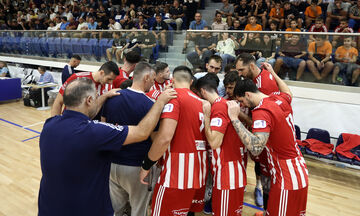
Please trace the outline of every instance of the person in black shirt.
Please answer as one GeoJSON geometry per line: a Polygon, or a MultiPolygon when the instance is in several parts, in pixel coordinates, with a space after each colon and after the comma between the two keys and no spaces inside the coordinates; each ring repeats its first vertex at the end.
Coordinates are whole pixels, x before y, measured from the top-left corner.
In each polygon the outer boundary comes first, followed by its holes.
{"type": "Polygon", "coordinates": [[[286,28],[290,28],[290,24],[291,20],[296,20],[298,24],[297,26],[300,30],[301,29],[303,21],[303,20],[300,16],[299,11],[289,2],[285,2],[284,5],[284,14],[285,24],[286,28]]]}
{"type": "Polygon", "coordinates": [[[156,40],[153,34],[150,33],[149,34],[147,30],[146,32],[141,32],[138,38],[139,42],[139,43],[138,47],[141,49],[141,53],[144,58],[148,60],[150,60],[150,58],[153,53],[153,47],[157,46],[156,45],[156,40]]]}
{"type": "Polygon", "coordinates": [[[254,7],[253,15],[258,19],[256,20],[261,20],[262,25],[263,29],[265,29],[267,21],[267,15],[268,7],[266,3],[262,0],[256,0],[255,5],[255,9],[254,7]]]}
{"type": "Polygon", "coordinates": [[[235,18],[239,19],[240,25],[243,29],[247,23],[247,19],[251,14],[251,8],[247,5],[247,1],[245,0],[241,0],[240,6],[236,7],[235,12],[234,10],[235,18]]]}
{"type": "Polygon", "coordinates": [[[129,45],[129,43],[125,40],[127,39],[120,34],[122,33],[114,32],[113,35],[114,38],[113,43],[111,48],[106,49],[106,51],[107,57],[109,61],[112,61],[112,56],[115,55],[117,62],[119,62],[120,64],[121,56],[122,56],[124,51],[129,45]]]}
{"type": "Polygon", "coordinates": [[[161,45],[164,47],[166,47],[166,32],[168,29],[168,27],[166,23],[162,20],[162,16],[159,14],[157,14],[156,17],[156,21],[153,25],[152,27],[152,31],[156,39],[159,40],[160,38],[161,42],[161,45]]]}
{"type": "Polygon", "coordinates": [[[172,7],[171,7],[169,11],[170,15],[170,18],[163,21],[168,24],[171,23],[175,22],[177,27],[177,31],[180,31],[183,21],[184,14],[183,9],[180,5],[178,0],[175,0],[172,7]]]}

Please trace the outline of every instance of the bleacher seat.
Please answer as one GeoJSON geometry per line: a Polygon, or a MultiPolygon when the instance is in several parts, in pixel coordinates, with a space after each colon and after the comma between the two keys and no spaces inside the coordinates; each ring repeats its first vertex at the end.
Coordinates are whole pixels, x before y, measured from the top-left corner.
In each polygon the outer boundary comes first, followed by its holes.
{"type": "Polygon", "coordinates": [[[32,38],[31,39],[31,47],[30,45],[32,52],[32,54],[35,55],[42,56],[43,54],[42,49],[41,51],[40,39],[38,37],[34,37],[32,38]]]}
{"type": "Polygon", "coordinates": [[[50,57],[55,57],[57,53],[56,52],[56,46],[54,40],[56,38],[50,37],[48,38],[47,39],[48,49],[48,53],[50,57]]]}
{"type": "Polygon", "coordinates": [[[74,54],[82,55],[83,54],[82,45],[83,41],[88,39],[84,38],[80,39],[78,38],[74,38],[71,40],[72,46],[73,55],[74,54]]]}
{"type": "Polygon", "coordinates": [[[108,47],[109,41],[109,39],[105,38],[103,38],[99,40],[99,54],[97,54],[101,57],[102,56],[106,56],[106,49],[110,47],[108,47]]]}
{"type": "Polygon", "coordinates": [[[55,47],[56,49],[56,55],[62,55],[64,53],[62,45],[62,38],[56,37],[54,40],[55,47]]]}
{"type": "Polygon", "coordinates": [[[48,56],[49,54],[49,47],[47,42],[47,38],[45,37],[43,37],[39,39],[39,44],[41,51],[44,56],[48,56]]]}
{"type": "MultiPolygon", "coordinates": [[[[315,139],[325,143],[330,143],[330,135],[328,131],[326,130],[321,129],[317,128],[310,128],[307,135],[306,139],[315,139]]],[[[333,159],[333,153],[331,153],[327,155],[323,155],[316,152],[311,151],[309,148],[305,147],[305,153],[313,156],[320,157],[328,159],[333,159]]]]}
{"type": "Polygon", "coordinates": [[[71,58],[72,54],[72,46],[71,39],[69,38],[63,38],[62,41],[62,49],[64,54],[69,58],[71,58]]]}
{"type": "Polygon", "coordinates": [[[20,48],[21,55],[22,54],[28,55],[29,54],[29,50],[30,46],[29,47],[30,39],[29,37],[22,37],[20,40],[19,44],[20,48]]]}

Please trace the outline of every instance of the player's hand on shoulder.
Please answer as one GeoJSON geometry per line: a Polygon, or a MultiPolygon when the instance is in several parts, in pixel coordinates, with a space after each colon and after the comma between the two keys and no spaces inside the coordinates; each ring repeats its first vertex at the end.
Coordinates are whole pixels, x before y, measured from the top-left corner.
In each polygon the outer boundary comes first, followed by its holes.
{"type": "Polygon", "coordinates": [[[110,98],[114,96],[120,95],[120,93],[118,91],[122,90],[119,88],[115,88],[117,89],[112,89],[104,94],[107,96],[105,97],[110,98]]]}
{"type": "Polygon", "coordinates": [[[168,89],[164,91],[163,91],[158,98],[157,101],[165,103],[165,104],[172,99],[176,98],[177,96],[177,92],[173,89],[168,89]]]}
{"type": "Polygon", "coordinates": [[[233,101],[227,101],[228,110],[228,114],[231,121],[232,120],[238,119],[238,117],[241,111],[240,112],[240,107],[236,102],[236,101],[231,100],[233,101]]]}
{"type": "Polygon", "coordinates": [[[211,112],[211,105],[209,101],[205,100],[202,101],[203,108],[203,112],[205,116],[210,118],[211,112]]]}

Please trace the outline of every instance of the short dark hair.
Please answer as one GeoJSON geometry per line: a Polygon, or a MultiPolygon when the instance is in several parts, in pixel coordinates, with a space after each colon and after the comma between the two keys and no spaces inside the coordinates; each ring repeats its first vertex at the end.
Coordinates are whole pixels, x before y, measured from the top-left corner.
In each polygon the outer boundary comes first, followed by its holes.
{"type": "Polygon", "coordinates": [[[105,75],[108,75],[112,73],[116,75],[119,75],[119,70],[118,66],[115,62],[111,61],[107,61],[109,62],[104,63],[100,68],[99,70],[103,70],[105,73],[105,75]]]}
{"type": "Polygon", "coordinates": [[[139,52],[132,50],[130,51],[126,53],[125,53],[124,57],[125,56],[126,61],[132,64],[135,64],[139,62],[141,58],[141,56],[139,52]]]}
{"type": "Polygon", "coordinates": [[[64,17],[61,17],[61,19],[67,21],[67,17],[66,16],[62,16],[64,17]]]}
{"type": "Polygon", "coordinates": [[[226,86],[227,85],[235,82],[236,83],[240,78],[237,71],[230,71],[229,73],[225,74],[223,82],[224,86],[226,86]]]}
{"type": "Polygon", "coordinates": [[[81,57],[79,55],[76,54],[72,55],[71,59],[72,58],[74,58],[80,61],[81,61],[81,57]]]}
{"type": "Polygon", "coordinates": [[[156,74],[158,74],[164,71],[168,66],[168,64],[164,62],[157,62],[155,66],[154,66],[156,74]]]}
{"type": "Polygon", "coordinates": [[[219,83],[219,79],[216,74],[211,73],[209,73],[197,80],[196,85],[196,90],[200,92],[201,87],[207,91],[212,92],[217,92],[217,87],[219,83]]]}
{"type": "Polygon", "coordinates": [[[256,62],[254,56],[249,53],[242,53],[240,54],[239,54],[235,60],[234,64],[236,65],[239,62],[237,61],[242,61],[243,63],[243,65],[250,65],[248,64],[253,63],[255,64],[256,62]]]}
{"type": "Polygon", "coordinates": [[[138,63],[137,63],[134,69],[133,79],[136,80],[141,79],[139,78],[143,78],[142,77],[145,72],[151,72],[152,68],[153,69],[151,65],[149,63],[142,61],[138,63]]]}
{"type": "Polygon", "coordinates": [[[315,20],[315,22],[318,22],[319,21],[323,23],[324,22],[323,18],[319,17],[318,16],[315,20]]]}
{"type": "Polygon", "coordinates": [[[132,86],[132,82],[134,82],[130,79],[128,79],[126,80],[120,84],[120,89],[125,89],[132,86]]]}
{"type": "Polygon", "coordinates": [[[326,35],[316,35],[314,36],[315,38],[316,39],[326,40],[326,35]]]}
{"type": "Polygon", "coordinates": [[[95,85],[94,84],[92,80],[88,78],[83,77],[74,80],[69,83],[65,89],[63,96],[63,101],[65,106],[70,107],[76,107],[80,105],[85,98],[96,93],[95,85]]]}
{"type": "Polygon", "coordinates": [[[46,71],[46,67],[42,66],[39,66],[38,69],[45,72],[46,71]]]}
{"type": "Polygon", "coordinates": [[[180,78],[189,82],[193,79],[193,75],[191,69],[189,67],[182,65],[181,66],[177,66],[173,71],[173,76],[176,77],[178,73],[180,74],[181,72],[181,76],[180,78]]]}
{"type": "Polygon", "coordinates": [[[209,57],[208,62],[212,61],[210,60],[214,60],[218,63],[221,63],[222,65],[223,59],[218,55],[213,55],[209,57]]]}
{"type": "Polygon", "coordinates": [[[234,96],[243,97],[245,96],[245,92],[252,92],[254,93],[259,92],[258,88],[257,88],[255,83],[250,79],[242,77],[240,77],[237,81],[234,90],[234,96]]]}

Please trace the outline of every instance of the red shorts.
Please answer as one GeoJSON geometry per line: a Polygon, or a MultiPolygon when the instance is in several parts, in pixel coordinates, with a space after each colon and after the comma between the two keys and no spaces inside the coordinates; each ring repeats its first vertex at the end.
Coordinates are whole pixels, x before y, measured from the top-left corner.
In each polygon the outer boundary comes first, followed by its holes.
{"type": "Polygon", "coordinates": [[[187,189],[183,190],[174,188],[168,188],[161,186],[163,185],[156,184],[153,195],[152,200],[152,216],[186,216],[189,211],[193,211],[199,208],[203,209],[204,201],[204,195],[205,189],[187,189]]]}
{"type": "Polygon", "coordinates": [[[307,195],[308,191],[308,187],[303,188],[298,190],[286,190],[277,188],[272,186],[270,190],[268,203],[267,208],[266,216],[279,216],[277,215],[285,216],[289,215],[290,216],[305,216],[306,214],[307,195]]]}
{"type": "Polygon", "coordinates": [[[242,214],[243,203],[244,193],[244,187],[240,188],[231,190],[219,190],[215,188],[213,188],[212,201],[212,205],[213,215],[218,216],[229,216],[227,215],[236,216],[241,216],[242,214]]]}

